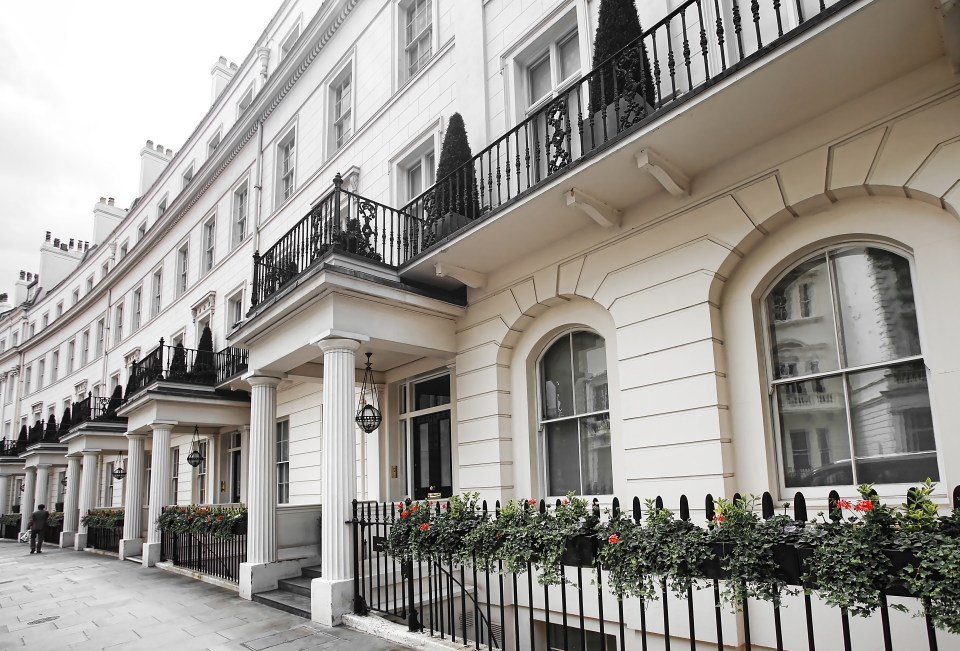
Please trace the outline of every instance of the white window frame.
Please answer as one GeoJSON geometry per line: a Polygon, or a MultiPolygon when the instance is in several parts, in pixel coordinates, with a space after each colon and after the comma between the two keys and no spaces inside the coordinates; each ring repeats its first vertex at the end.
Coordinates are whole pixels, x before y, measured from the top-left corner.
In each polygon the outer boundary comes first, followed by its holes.
{"type": "Polygon", "coordinates": [[[247,88],[243,93],[237,103],[237,120],[239,121],[249,109],[252,105],[254,97],[254,83],[252,80],[247,88]]]}
{"type": "Polygon", "coordinates": [[[243,288],[227,296],[226,300],[225,313],[226,322],[225,327],[225,332],[229,333],[234,327],[238,323],[243,320],[243,288]]]}
{"type": "MultiPolygon", "coordinates": [[[[612,429],[613,425],[609,397],[611,392],[610,375],[609,345],[606,337],[590,327],[577,326],[566,328],[545,342],[538,355],[533,369],[536,385],[536,426],[539,433],[537,451],[540,479],[543,494],[547,495],[550,489],[548,458],[547,424],[568,420],[578,421],[582,418],[606,414],[611,428],[611,455],[615,452],[612,444],[613,434],[612,429]],[[582,412],[555,418],[545,418],[544,411],[542,365],[544,357],[549,350],[564,339],[568,339],[578,332],[586,332],[598,336],[604,340],[604,350],[607,373],[607,390],[608,396],[606,409],[582,412]]],[[[581,497],[609,497],[613,494],[603,494],[581,493],[581,497]]],[[[611,458],[610,479],[611,486],[616,489],[612,458],[611,458]]],[[[581,469],[580,480],[581,488],[583,488],[582,464],[577,465],[581,469]]],[[[548,499],[561,498],[565,496],[549,494],[548,499]]],[[[576,372],[571,359],[571,373],[576,372]]],[[[578,444],[580,434],[578,426],[578,444]]]]}
{"type": "Polygon", "coordinates": [[[67,350],[67,368],[66,375],[72,374],[74,370],[74,362],[76,354],[76,338],[69,340],[67,350]]]}
{"type": "Polygon", "coordinates": [[[87,364],[90,360],[89,356],[91,332],[89,328],[84,330],[81,336],[81,347],[80,366],[81,368],[87,364]]]}
{"type": "Polygon", "coordinates": [[[395,17],[397,28],[398,49],[397,53],[398,79],[401,86],[421,73],[436,55],[439,48],[439,44],[437,24],[437,9],[434,5],[436,0],[398,0],[395,4],[395,17]],[[408,26],[411,14],[421,3],[426,9],[428,16],[424,27],[410,38],[408,36],[408,26]],[[419,50],[420,44],[429,41],[430,52],[425,56],[421,54],[415,67],[411,69],[409,54],[415,49],[419,50]]]}
{"type": "Polygon", "coordinates": [[[424,190],[429,188],[435,181],[436,166],[446,124],[442,118],[438,118],[389,161],[392,183],[392,198],[395,205],[404,206],[416,197],[410,195],[409,171],[417,165],[429,165],[429,172],[422,186],[424,190]],[[433,159],[432,166],[427,159],[431,154],[433,159]]]}
{"type": "Polygon", "coordinates": [[[137,228],[137,242],[141,241],[145,236],[147,232],[148,228],[148,223],[145,219],[137,228]]]}
{"type": "Polygon", "coordinates": [[[278,50],[278,61],[282,62],[289,56],[293,49],[301,34],[301,22],[299,18],[294,25],[290,29],[287,34],[280,43],[278,50]]]}
{"type": "Polygon", "coordinates": [[[151,276],[152,280],[151,305],[151,318],[155,317],[163,310],[162,299],[162,280],[163,272],[162,267],[154,270],[151,276]]]}
{"type": "Polygon", "coordinates": [[[129,248],[129,238],[120,245],[119,250],[119,260],[123,260],[126,256],[128,252],[129,248]]]}
{"type": "Polygon", "coordinates": [[[202,224],[202,250],[201,275],[205,274],[212,270],[215,264],[216,228],[216,211],[202,224]]]}
{"type": "Polygon", "coordinates": [[[64,301],[60,300],[56,305],[55,312],[55,319],[59,318],[63,314],[64,308],[64,301]]]}
{"type": "Polygon", "coordinates": [[[44,386],[44,379],[46,367],[46,362],[44,358],[38,359],[37,382],[37,390],[41,390],[44,386]]]}
{"type": "Polygon", "coordinates": [[[198,446],[201,456],[201,462],[194,470],[196,504],[204,504],[207,497],[207,480],[208,470],[207,466],[208,460],[208,450],[209,448],[207,439],[203,439],[198,442],[198,446]]]}
{"type": "Polygon", "coordinates": [[[72,305],[76,305],[79,301],[80,295],[80,289],[78,288],[73,290],[72,295],[72,305]]]}
{"type": "Polygon", "coordinates": [[[335,154],[352,138],[355,132],[355,114],[354,108],[355,90],[354,59],[350,58],[338,71],[327,85],[328,90],[329,138],[329,156],[335,154]],[[344,99],[343,88],[346,84],[346,91],[344,99]]]}
{"type": "Polygon", "coordinates": [[[289,419],[284,419],[276,421],[276,447],[277,485],[276,492],[277,504],[288,504],[290,497],[289,455],[290,433],[290,426],[289,419]]]}
{"type": "Polygon", "coordinates": [[[214,134],[207,142],[207,159],[212,158],[221,144],[222,142],[222,127],[218,127],[217,131],[214,134]]]}
{"type": "Polygon", "coordinates": [[[292,124],[278,141],[275,149],[276,155],[276,196],[275,207],[278,209],[293,197],[297,189],[296,169],[297,165],[297,124],[292,124]]]}
{"type": "Polygon", "coordinates": [[[245,179],[235,187],[232,193],[231,220],[231,236],[232,248],[239,246],[247,237],[250,233],[249,212],[249,179],[245,179]]]}
{"type": "Polygon", "coordinates": [[[51,361],[51,384],[56,383],[59,377],[59,363],[60,353],[59,349],[53,350],[51,361]]]}
{"type": "Polygon", "coordinates": [[[194,177],[195,170],[195,166],[194,161],[191,161],[186,169],[181,176],[182,184],[180,189],[186,189],[192,181],[194,177]]]}
{"type": "Polygon", "coordinates": [[[158,202],[157,207],[157,217],[158,221],[166,212],[168,207],[168,198],[165,194],[162,199],[158,202]]]}
{"type": "Polygon", "coordinates": [[[132,293],[131,328],[131,333],[138,331],[142,323],[143,293],[143,286],[141,285],[134,289],[132,293]]]}
{"type": "Polygon", "coordinates": [[[122,300],[114,306],[114,345],[117,345],[121,343],[123,339],[123,328],[124,306],[124,301],[122,300]]]}

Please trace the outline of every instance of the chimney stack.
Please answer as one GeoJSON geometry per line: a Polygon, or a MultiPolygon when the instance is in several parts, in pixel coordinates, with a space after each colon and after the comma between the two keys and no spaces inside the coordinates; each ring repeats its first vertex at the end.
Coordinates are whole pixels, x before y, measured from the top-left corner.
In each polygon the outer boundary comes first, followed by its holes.
{"type": "Polygon", "coordinates": [[[102,198],[93,208],[94,220],[94,244],[99,245],[106,241],[110,235],[121,222],[125,214],[123,211],[115,207],[115,201],[112,196],[106,199],[102,198]]]}
{"type": "Polygon", "coordinates": [[[221,56],[211,70],[212,81],[211,104],[215,103],[218,98],[230,82],[237,70],[235,65],[231,68],[225,57],[221,56]]]}
{"type": "Polygon", "coordinates": [[[143,196],[159,177],[162,173],[172,157],[172,152],[165,150],[163,146],[155,143],[151,140],[147,140],[145,146],[141,150],[140,154],[141,160],[140,183],[140,189],[139,196],[143,196]]]}
{"type": "Polygon", "coordinates": [[[27,300],[28,294],[27,272],[23,270],[19,270],[19,279],[14,283],[13,301],[13,305],[16,306],[20,305],[27,300]]]}
{"type": "Polygon", "coordinates": [[[79,251],[68,250],[67,240],[49,235],[40,250],[40,272],[36,277],[37,281],[42,274],[47,286],[50,290],[64,280],[77,266],[81,258],[79,251]]]}

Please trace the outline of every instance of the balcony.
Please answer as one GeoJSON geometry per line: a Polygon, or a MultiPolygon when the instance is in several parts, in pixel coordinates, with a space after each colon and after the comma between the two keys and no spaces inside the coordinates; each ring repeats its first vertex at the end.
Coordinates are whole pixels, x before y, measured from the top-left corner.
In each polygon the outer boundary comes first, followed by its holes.
{"type": "Polygon", "coordinates": [[[126,392],[126,402],[155,382],[162,381],[173,383],[189,384],[214,388],[220,386],[247,369],[248,352],[239,348],[229,347],[217,352],[185,348],[181,345],[174,346],[166,345],[161,337],[159,345],[141,360],[132,364],[126,392]]]}
{"type": "Polygon", "coordinates": [[[18,458],[20,453],[24,451],[25,447],[21,442],[14,440],[0,440],[0,459],[7,458],[11,458],[15,459],[18,458]]]}
{"type": "MultiPolygon", "coordinates": [[[[97,397],[89,394],[83,400],[74,403],[71,412],[71,422],[66,429],[74,428],[89,422],[125,422],[126,419],[117,416],[117,410],[122,405],[122,400],[115,398],[97,397]]],[[[62,423],[61,430],[61,436],[65,431],[62,423]]]]}
{"type": "Polygon", "coordinates": [[[441,253],[467,268],[486,273],[537,246],[562,238],[584,227],[582,216],[563,209],[566,189],[556,188],[558,180],[586,187],[612,205],[630,206],[664,188],[655,178],[625,177],[625,171],[640,164],[621,145],[644,137],[643,145],[665,146],[690,177],[909,70],[936,55],[930,22],[915,1],[807,0],[732,0],[725,9],[712,0],[686,0],[625,48],[571,84],[460,167],[399,210],[342,189],[338,176],[332,191],[273,246],[255,259],[252,304],[254,308],[303,275],[314,263],[340,251],[397,272],[405,281],[452,287],[453,279],[437,279],[433,263],[441,253]],[[853,39],[864,43],[855,56],[839,55],[853,39]],[[812,40],[794,48],[793,41],[810,34],[812,40]],[[534,206],[530,202],[548,191],[551,196],[534,206]],[[460,243],[469,231],[469,244],[460,243]]]}

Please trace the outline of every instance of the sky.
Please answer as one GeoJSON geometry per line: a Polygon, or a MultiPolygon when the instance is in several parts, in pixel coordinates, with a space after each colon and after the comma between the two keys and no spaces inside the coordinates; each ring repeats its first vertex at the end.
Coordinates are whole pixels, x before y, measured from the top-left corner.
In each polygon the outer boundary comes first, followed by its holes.
{"type": "Polygon", "coordinates": [[[241,65],[282,0],[165,0],[161,2],[102,0],[45,0],[41,2],[5,2],[0,16],[0,292],[11,292],[20,270],[39,272],[39,250],[48,230],[61,239],[92,240],[92,210],[99,197],[115,197],[117,205],[126,209],[137,196],[140,166],[139,153],[148,138],[177,152],[210,107],[212,82],[210,71],[220,55],[241,65]]]}

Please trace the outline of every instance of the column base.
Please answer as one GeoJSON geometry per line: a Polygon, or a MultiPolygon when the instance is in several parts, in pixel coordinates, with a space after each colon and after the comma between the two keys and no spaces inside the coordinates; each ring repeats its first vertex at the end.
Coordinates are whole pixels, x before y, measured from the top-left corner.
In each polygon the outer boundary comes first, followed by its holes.
{"type": "Polygon", "coordinates": [[[133,539],[121,539],[119,546],[119,557],[121,561],[132,556],[137,556],[142,553],[144,544],[142,540],[138,538],[133,539]]]}
{"type": "Polygon", "coordinates": [[[74,549],[78,551],[82,551],[86,548],[87,538],[88,534],[85,532],[79,532],[74,535],[74,549]]]}
{"type": "Polygon", "coordinates": [[[326,626],[337,626],[342,623],[344,614],[353,612],[354,584],[353,579],[337,580],[329,580],[321,578],[314,578],[311,583],[311,619],[326,626]]]}
{"type": "Polygon", "coordinates": [[[239,574],[239,596],[248,600],[252,599],[253,594],[278,589],[278,580],[299,576],[301,572],[301,564],[297,559],[288,561],[279,561],[268,563],[241,563],[239,574]]]}
{"type": "Polygon", "coordinates": [[[65,531],[60,533],[60,548],[63,549],[67,548],[74,547],[75,541],[76,532],[67,532],[65,531]]]}
{"type": "Polygon", "coordinates": [[[153,567],[161,560],[161,545],[160,541],[155,543],[142,543],[142,565],[145,567],[153,567]]]}

